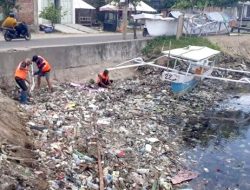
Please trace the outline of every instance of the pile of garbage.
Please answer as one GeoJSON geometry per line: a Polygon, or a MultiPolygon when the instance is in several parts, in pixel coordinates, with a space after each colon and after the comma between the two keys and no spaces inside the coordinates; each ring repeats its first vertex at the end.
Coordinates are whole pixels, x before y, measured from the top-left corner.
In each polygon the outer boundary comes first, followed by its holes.
{"type": "Polygon", "coordinates": [[[169,90],[169,85],[165,82],[160,80],[160,72],[150,69],[143,71],[143,75],[129,79],[115,81],[111,89],[96,88],[94,85],[73,83],[66,83],[55,86],[55,92],[49,93],[44,89],[34,96],[34,104],[22,107],[31,117],[27,124],[28,134],[34,136],[34,151],[37,156],[36,165],[33,169],[32,174],[47,182],[50,189],[98,189],[103,187],[107,189],[171,189],[174,184],[197,177],[198,174],[185,167],[185,160],[179,156],[183,139],[179,135],[190,116],[197,117],[217,99],[223,96],[222,87],[206,82],[195,89],[190,93],[178,98],[173,96],[169,90]]]}
{"type": "MultiPolygon", "coordinates": [[[[0,155],[1,171],[2,180],[6,187],[14,187],[20,189],[110,189],[162,189],[169,190],[183,182],[197,177],[198,173],[187,167],[187,160],[182,155],[182,148],[185,140],[182,135],[186,126],[195,123],[195,129],[199,130],[200,124],[191,120],[199,120],[205,112],[225,97],[225,88],[234,87],[220,82],[206,80],[199,85],[189,93],[176,98],[169,90],[169,83],[160,79],[161,71],[151,67],[142,69],[137,77],[114,81],[111,89],[98,88],[91,84],[68,83],[56,84],[54,93],[48,93],[45,88],[33,95],[33,104],[22,106],[24,116],[27,112],[30,118],[26,118],[26,134],[33,139],[31,156],[19,155],[18,159],[11,154],[17,149],[7,143],[2,144],[0,155]],[[19,167],[20,172],[10,175],[10,170],[19,167]],[[17,163],[11,165],[13,161],[17,163]]],[[[220,75],[224,73],[216,73],[220,75]]]]}

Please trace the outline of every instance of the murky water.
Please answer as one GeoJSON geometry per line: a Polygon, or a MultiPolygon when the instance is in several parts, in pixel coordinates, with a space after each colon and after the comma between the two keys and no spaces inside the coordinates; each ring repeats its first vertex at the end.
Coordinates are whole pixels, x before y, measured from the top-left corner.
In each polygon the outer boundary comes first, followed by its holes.
{"type": "Polygon", "coordinates": [[[183,133],[183,137],[186,143],[185,155],[188,159],[188,168],[193,171],[197,171],[199,173],[199,177],[191,181],[180,188],[181,189],[206,190],[250,190],[250,113],[250,95],[240,95],[224,101],[215,109],[214,113],[209,120],[206,121],[201,124],[196,124],[193,126],[187,126],[183,133]]]}

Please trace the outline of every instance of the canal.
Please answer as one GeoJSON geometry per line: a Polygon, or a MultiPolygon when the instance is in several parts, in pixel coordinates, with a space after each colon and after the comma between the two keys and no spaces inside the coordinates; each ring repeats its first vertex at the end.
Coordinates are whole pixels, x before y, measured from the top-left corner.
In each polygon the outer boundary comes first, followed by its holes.
{"type": "Polygon", "coordinates": [[[185,143],[182,156],[187,160],[187,165],[189,169],[199,174],[198,177],[189,182],[178,187],[177,189],[188,190],[250,190],[250,106],[250,94],[241,94],[239,95],[233,96],[219,103],[215,107],[211,108],[209,113],[204,118],[195,123],[193,122],[187,124],[183,130],[182,136],[185,143]]]}

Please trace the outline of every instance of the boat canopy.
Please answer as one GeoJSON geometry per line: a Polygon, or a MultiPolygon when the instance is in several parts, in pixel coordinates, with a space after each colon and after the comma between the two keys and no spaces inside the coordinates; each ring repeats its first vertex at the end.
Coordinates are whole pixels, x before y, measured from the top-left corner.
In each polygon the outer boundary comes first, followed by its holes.
{"type": "Polygon", "coordinates": [[[190,60],[196,62],[200,62],[200,61],[208,59],[220,53],[221,52],[207,47],[199,46],[186,46],[188,47],[174,49],[165,51],[163,51],[164,54],[169,56],[173,58],[186,60],[190,60]]]}

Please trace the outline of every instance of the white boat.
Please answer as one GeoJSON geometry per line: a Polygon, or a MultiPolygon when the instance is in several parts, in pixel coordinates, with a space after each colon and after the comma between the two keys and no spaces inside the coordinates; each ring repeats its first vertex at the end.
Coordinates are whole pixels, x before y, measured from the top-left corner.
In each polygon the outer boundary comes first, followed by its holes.
{"type": "Polygon", "coordinates": [[[216,61],[215,57],[221,52],[207,47],[195,46],[189,46],[187,47],[181,48],[165,51],[162,52],[171,59],[175,60],[174,65],[171,71],[164,71],[162,75],[162,80],[166,80],[171,82],[171,89],[174,94],[182,94],[189,90],[193,88],[202,80],[206,77],[211,75],[216,61]],[[186,68],[181,65],[186,63],[186,68]],[[186,69],[182,72],[181,69],[186,69]]]}
{"type": "Polygon", "coordinates": [[[215,67],[217,57],[221,52],[207,47],[199,46],[186,46],[188,47],[174,49],[166,51],[162,51],[163,55],[150,62],[144,62],[142,58],[138,57],[127,61],[120,64],[113,68],[109,68],[108,70],[124,69],[133,67],[144,66],[150,66],[160,68],[165,70],[162,74],[162,80],[171,82],[171,91],[177,95],[181,95],[194,88],[201,81],[205,79],[219,80],[223,81],[239,83],[250,84],[250,79],[248,78],[235,79],[231,78],[213,76],[212,74],[214,70],[223,70],[228,72],[239,73],[250,74],[250,71],[236,70],[227,68],[215,67]],[[164,57],[175,61],[171,64],[168,64],[168,66],[164,66],[155,64],[155,61],[160,59],[164,57]]]}

